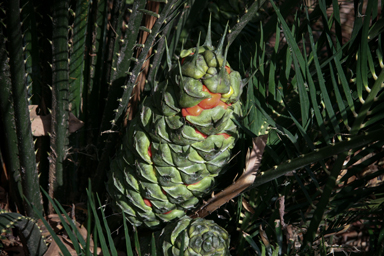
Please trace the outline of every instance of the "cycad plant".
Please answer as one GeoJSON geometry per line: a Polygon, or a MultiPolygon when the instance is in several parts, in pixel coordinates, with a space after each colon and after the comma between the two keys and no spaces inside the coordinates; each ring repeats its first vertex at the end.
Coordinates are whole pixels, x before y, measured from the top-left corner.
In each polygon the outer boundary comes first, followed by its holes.
{"type": "MultiPolygon", "coordinates": [[[[247,212],[242,220],[246,240],[250,241],[250,237],[262,236],[262,248],[279,247],[278,254],[285,250],[293,254],[299,249],[300,253],[315,251],[325,254],[336,249],[333,245],[339,243],[325,238],[338,239],[337,234],[356,229],[352,224],[357,221],[362,222],[366,232],[371,234],[370,246],[374,247],[378,241],[374,236],[381,232],[380,210],[382,206],[382,187],[378,181],[381,177],[383,120],[381,114],[384,75],[383,70],[382,45],[383,18],[377,14],[378,2],[355,3],[355,18],[352,32],[347,43],[343,43],[343,38],[338,1],[321,1],[313,8],[304,7],[296,12],[289,25],[282,15],[282,9],[271,3],[278,21],[275,25],[276,37],[274,48],[268,47],[262,39],[269,31],[261,31],[252,67],[259,70],[253,78],[253,86],[248,87],[246,108],[250,112],[244,123],[254,132],[265,122],[270,125],[268,142],[262,163],[262,171],[256,178],[248,195],[244,194],[243,200],[249,201],[256,211],[251,213],[247,212]],[[321,22],[322,31],[315,33],[313,23],[321,22]],[[328,11],[331,6],[333,12],[330,16],[328,11]],[[368,198],[374,194],[375,201],[368,198]],[[267,242],[273,236],[273,242],[267,242]]],[[[339,251],[354,252],[353,246],[339,244],[339,251]]],[[[260,245],[251,243],[252,247],[259,251],[260,245]]]]}
{"type": "MultiPolygon", "coordinates": [[[[88,200],[88,234],[92,233],[95,248],[100,244],[104,254],[117,253],[113,238],[120,235],[111,233],[123,219],[125,242],[121,248],[132,254],[128,231],[133,232],[135,252],[157,254],[156,241],[160,232],[133,228],[125,220],[135,221],[130,214],[155,204],[155,198],[133,197],[132,186],[119,171],[116,179],[116,169],[131,168],[134,176],[144,184],[148,178],[144,169],[136,168],[142,153],[163,162],[167,160],[166,144],[172,141],[174,151],[188,156],[187,145],[174,143],[179,134],[166,132],[171,123],[160,125],[162,118],[152,114],[142,118],[151,104],[163,106],[179,96],[166,97],[183,84],[189,86],[191,78],[201,66],[200,59],[220,61],[214,68],[223,77],[237,70],[244,79],[240,100],[242,107],[235,110],[236,116],[228,113],[228,121],[237,130],[224,128],[211,133],[209,129],[220,126],[217,118],[208,118],[208,128],[187,109],[200,104],[188,94],[180,97],[189,98],[185,106],[177,102],[167,105],[170,111],[180,110],[180,120],[186,120],[186,125],[197,129],[193,134],[183,133],[189,139],[208,140],[199,151],[212,147],[211,155],[226,145],[225,134],[238,138],[237,145],[231,150],[238,155],[233,158],[226,155],[221,166],[228,166],[226,174],[207,190],[216,192],[203,198],[198,192],[184,208],[179,201],[177,208],[185,214],[215,219],[231,236],[230,253],[244,255],[325,255],[336,250],[348,252],[366,249],[382,254],[382,150],[383,130],[382,105],[384,75],[381,7],[377,0],[355,1],[352,29],[350,33],[343,32],[339,2],[322,0],[310,7],[298,1],[220,1],[180,0],[158,1],[81,0],[37,1],[28,0],[14,1],[1,2],[0,57],[1,155],[11,200],[6,205],[13,213],[0,213],[2,228],[6,229],[15,226],[16,213],[41,220],[46,213],[66,213],[65,209],[58,206],[88,200]],[[340,239],[342,233],[358,230],[368,239],[368,246],[357,248],[340,239]],[[104,219],[111,212],[110,205],[121,205],[122,200],[114,189],[121,184],[121,195],[128,193],[130,211],[123,205],[122,216],[104,219]],[[152,138],[152,146],[132,147],[132,143],[142,137],[129,136],[144,132],[152,138]],[[209,58],[205,56],[214,51],[202,43],[210,34],[213,44],[222,48],[219,57],[209,58]],[[102,200],[107,199],[107,208],[98,210],[92,192],[98,192],[102,200]],[[190,69],[193,75],[186,75],[182,68],[189,63],[196,63],[190,69]],[[83,189],[89,178],[93,189],[86,194],[83,189]],[[139,118],[143,127],[140,133],[134,126],[139,118]],[[108,186],[112,196],[106,196],[105,185],[109,176],[108,186]],[[47,196],[40,196],[40,186],[48,191],[47,196]]],[[[88,237],[73,236],[78,231],[67,215],[67,231],[78,252],[97,254],[88,237]]],[[[218,93],[231,99],[230,90],[218,91],[207,85],[208,91],[198,90],[200,98],[211,99],[218,93]]],[[[188,234],[167,242],[168,246],[186,252],[188,234]]],[[[163,185],[158,196],[175,205],[177,196],[170,197],[173,186],[163,185]]],[[[194,171],[189,183],[182,180],[184,186],[199,181],[194,171]]],[[[141,212],[140,219],[157,226],[141,212]]],[[[166,167],[157,166],[157,176],[166,167]]],[[[176,216],[169,229],[178,225],[176,216]]],[[[40,255],[42,250],[29,250],[40,255]]],[[[208,66],[203,75],[210,75],[208,66]]],[[[29,237],[22,231],[19,236],[29,237]]]]}

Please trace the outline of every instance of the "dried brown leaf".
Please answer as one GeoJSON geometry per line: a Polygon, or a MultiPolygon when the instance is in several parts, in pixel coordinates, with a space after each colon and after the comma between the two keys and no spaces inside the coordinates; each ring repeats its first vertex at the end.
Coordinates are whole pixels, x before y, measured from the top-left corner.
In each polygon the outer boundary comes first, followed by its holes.
{"type": "Polygon", "coordinates": [[[255,213],[255,211],[253,207],[248,203],[249,202],[244,199],[246,198],[243,198],[242,200],[242,204],[244,208],[244,209],[253,214],[255,213]]]}
{"type": "MultiPolygon", "coordinates": [[[[63,230],[63,228],[59,215],[55,214],[50,214],[48,217],[48,221],[56,233],[62,230],[63,230]]],[[[80,234],[86,242],[88,233],[85,227],[74,220],[72,220],[78,230],[80,234]]],[[[58,235],[60,239],[61,240],[62,240],[72,255],[72,251],[70,250],[74,250],[73,243],[70,239],[68,239],[62,235],[58,235]]],[[[90,240],[90,249],[93,254],[94,243],[92,237],[90,240]]],[[[58,245],[53,241],[51,244],[50,249],[52,246],[55,247],[58,245]]],[[[100,255],[101,251],[101,248],[97,248],[97,255],[100,255]]],[[[63,216],[67,224],[69,224],[69,221],[63,216]]],[[[63,235],[66,235],[65,231],[63,235]]],[[[56,255],[58,254],[53,254],[56,255]]]]}
{"type": "MultiPolygon", "coordinates": [[[[59,247],[55,241],[53,240],[48,249],[44,255],[45,256],[61,256],[62,254],[61,249],[60,251],[59,247]]],[[[70,253],[71,255],[76,256],[77,254],[74,248],[73,249],[73,245],[69,244],[65,241],[61,235],[58,236],[58,237],[62,243],[63,243],[70,253]]]]}
{"type": "MultiPolygon", "coordinates": [[[[37,137],[42,136],[47,136],[51,129],[51,116],[50,114],[45,116],[40,115],[37,113],[38,107],[38,105],[29,105],[30,117],[32,134],[37,137]]],[[[72,133],[80,129],[84,124],[84,122],[76,118],[77,117],[70,112],[69,115],[69,126],[68,128],[70,133],[72,133]]]]}
{"type": "Polygon", "coordinates": [[[51,124],[51,115],[42,116],[37,114],[38,105],[29,105],[31,128],[33,136],[46,136],[50,130],[51,124]]]}
{"type": "Polygon", "coordinates": [[[270,243],[268,239],[268,237],[265,231],[263,229],[261,224],[259,227],[260,236],[265,246],[268,248],[270,247],[270,243]]]}
{"type": "Polygon", "coordinates": [[[75,115],[70,112],[69,113],[69,126],[68,128],[70,133],[72,133],[78,130],[84,126],[84,122],[78,119],[75,115]]]}

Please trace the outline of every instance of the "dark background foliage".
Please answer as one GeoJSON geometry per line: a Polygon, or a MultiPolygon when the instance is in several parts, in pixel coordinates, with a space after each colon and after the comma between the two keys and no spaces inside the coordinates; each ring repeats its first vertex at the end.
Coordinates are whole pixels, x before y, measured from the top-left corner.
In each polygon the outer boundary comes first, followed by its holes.
{"type": "MultiPolygon", "coordinates": [[[[103,0],[15,1],[0,2],[0,83],[1,123],[0,130],[2,173],[2,194],[0,220],[2,231],[1,244],[10,256],[8,240],[15,235],[19,244],[24,243],[25,252],[45,253],[35,249],[27,234],[15,231],[20,227],[15,220],[26,216],[38,219],[43,230],[53,225],[48,215],[69,212],[68,218],[84,225],[95,243],[105,254],[119,250],[137,254],[154,253],[155,237],[159,234],[151,231],[134,229],[110,209],[104,185],[110,162],[132,117],[137,113],[137,107],[146,95],[150,95],[167,75],[167,44],[170,60],[175,61],[182,48],[195,47],[199,36],[205,38],[210,15],[214,42],[221,37],[227,24],[230,30],[225,41],[231,45],[227,61],[248,80],[242,98],[244,109],[243,118],[239,124],[242,135],[235,150],[236,156],[230,163],[224,179],[219,179],[216,194],[235,181],[247,166],[246,153],[252,145],[252,138],[268,133],[267,145],[254,183],[244,192],[207,217],[227,229],[231,236],[231,254],[236,255],[345,255],[383,254],[383,218],[383,89],[384,75],[382,31],[384,27],[381,2],[376,0],[362,1],[248,1],[244,0],[204,1],[200,0],[138,1],[103,0]],[[29,127],[43,117],[50,122],[42,137],[29,127]],[[37,117],[30,119],[29,105],[37,105],[37,117]],[[131,234],[133,249],[128,245],[131,234]],[[41,195],[40,187],[49,193],[41,195]],[[43,224],[43,216],[51,222],[43,224]]],[[[54,231],[48,236],[55,240],[66,234],[75,245],[72,250],[79,253],[90,246],[89,240],[70,235],[71,225],[60,219],[64,228],[54,231]]]]}

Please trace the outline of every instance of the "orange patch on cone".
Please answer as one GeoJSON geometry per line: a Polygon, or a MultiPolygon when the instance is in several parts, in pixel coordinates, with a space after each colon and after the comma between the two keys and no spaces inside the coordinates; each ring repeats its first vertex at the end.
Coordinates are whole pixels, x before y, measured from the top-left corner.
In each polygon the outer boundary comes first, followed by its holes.
{"type": "Polygon", "coordinates": [[[151,145],[151,143],[148,148],[148,154],[151,159],[152,157],[151,145]]]}
{"type": "Polygon", "coordinates": [[[185,117],[189,115],[194,116],[199,116],[203,110],[199,105],[194,106],[189,108],[183,108],[182,111],[182,116],[185,117]]]}
{"type": "Polygon", "coordinates": [[[219,93],[214,93],[210,92],[208,88],[204,85],[203,86],[202,91],[207,92],[213,97],[206,99],[203,100],[198,104],[201,108],[206,109],[210,109],[216,107],[219,103],[221,98],[221,94],[219,93]]]}
{"type": "Polygon", "coordinates": [[[186,186],[195,185],[201,182],[202,181],[198,181],[198,182],[191,184],[185,184],[186,186]]]}
{"type": "Polygon", "coordinates": [[[225,103],[221,101],[220,101],[218,105],[219,106],[224,107],[222,108],[227,109],[228,107],[229,106],[225,103]]]}
{"type": "Polygon", "coordinates": [[[219,93],[210,93],[212,97],[203,100],[198,104],[201,108],[206,109],[210,109],[216,107],[219,103],[221,98],[221,94],[219,93]]]}
{"type": "Polygon", "coordinates": [[[195,132],[201,135],[205,138],[209,137],[205,134],[204,134],[198,130],[196,129],[195,128],[195,132]]]}
{"type": "Polygon", "coordinates": [[[152,207],[152,204],[149,199],[143,199],[144,202],[147,206],[152,207]]]}
{"type": "Polygon", "coordinates": [[[202,90],[203,92],[207,92],[211,93],[208,88],[204,85],[203,84],[202,90]]]}
{"type": "Polygon", "coordinates": [[[222,134],[218,134],[216,135],[221,135],[225,138],[223,139],[227,139],[232,136],[228,135],[230,134],[224,133],[220,133],[222,134]]]}

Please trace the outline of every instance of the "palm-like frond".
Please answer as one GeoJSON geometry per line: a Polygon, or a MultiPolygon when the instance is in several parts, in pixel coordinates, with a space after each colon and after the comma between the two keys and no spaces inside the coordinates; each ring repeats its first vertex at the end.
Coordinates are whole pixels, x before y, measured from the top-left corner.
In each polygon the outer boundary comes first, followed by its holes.
{"type": "MultiPolygon", "coordinates": [[[[302,11],[296,13],[289,26],[275,4],[271,2],[277,14],[276,35],[282,34],[283,41],[278,36],[273,49],[266,50],[266,43],[261,40],[253,60],[253,67],[257,71],[248,87],[245,126],[258,135],[266,122],[269,126],[269,140],[264,157],[261,174],[257,177],[252,190],[260,199],[247,198],[252,202],[258,214],[265,211],[272,215],[269,219],[267,231],[277,241],[279,237],[274,228],[274,220],[283,216],[286,223],[290,225],[301,220],[297,227],[303,228],[305,234],[300,242],[302,251],[311,248],[312,244],[326,233],[318,234],[318,228],[331,219],[338,219],[344,225],[348,224],[342,214],[349,211],[356,213],[355,219],[366,220],[374,210],[360,214],[355,210],[370,206],[370,196],[381,192],[380,186],[372,186],[372,182],[382,175],[380,168],[373,171],[365,171],[368,167],[377,166],[382,158],[383,120],[380,112],[384,74],[381,62],[381,34],[377,33],[372,37],[368,37],[371,26],[377,29],[380,23],[374,10],[377,5],[377,1],[369,1],[363,17],[356,14],[355,25],[350,41],[343,45],[340,27],[340,14],[337,1],[333,1],[333,15],[329,17],[326,12],[330,4],[320,0],[318,5],[310,14],[305,6],[302,11]],[[321,20],[323,29],[316,40],[311,22],[320,22],[313,14],[318,14],[321,20]],[[279,213],[279,196],[285,196],[285,211],[279,213]],[[276,206],[266,205],[267,200],[276,201],[276,206]],[[352,177],[357,178],[352,183],[345,182],[352,177]],[[287,192],[294,190],[293,194],[287,192]]],[[[242,226],[251,233],[262,222],[247,215],[242,226]]],[[[282,226],[286,233],[288,226],[282,226]]],[[[263,30],[264,35],[271,32],[263,30]]]]}
{"type": "MultiPolygon", "coordinates": [[[[227,207],[229,219],[223,224],[230,230],[233,223],[240,229],[232,231],[238,252],[263,255],[293,255],[300,252],[318,252],[325,254],[331,251],[331,236],[336,241],[346,227],[368,233],[371,248],[380,255],[384,251],[381,213],[384,195],[381,184],[383,159],[383,93],[384,71],[382,33],[384,29],[383,15],[379,16],[377,0],[357,1],[353,27],[349,40],[345,42],[339,1],[333,0],[322,0],[310,7],[298,5],[300,1],[285,1],[279,6],[272,1],[263,6],[264,0],[215,1],[187,0],[152,1],[160,4],[159,13],[149,8],[148,1],[82,1],[64,0],[40,3],[30,0],[21,0],[0,4],[0,31],[0,102],[4,143],[1,153],[8,171],[18,209],[25,214],[42,218],[43,209],[39,192],[39,183],[50,188],[48,199],[52,206],[51,210],[64,215],[60,220],[72,241],[76,241],[75,252],[89,255],[90,237],[82,238],[58,201],[73,200],[89,177],[93,178],[93,190],[103,193],[106,172],[123,130],[123,121],[133,92],[142,93],[137,78],[144,75],[144,96],[159,89],[158,82],[166,78],[167,66],[183,47],[195,46],[200,32],[203,39],[211,12],[213,40],[219,39],[227,23],[231,31],[226,40],[232,45],[227,59],[250,80],[245,87],[243,128],[245,137],[239,142],[244,160],[248,137],[268,133],[269,137],[259,174],[250,189],[227,207]],[[28,110],[29,104],[38,104],[41,112],[47,114],[52,110],[52,129],[46,134],[52,137],[40,138],[34,142],[30,129],[28,110]],[[84,128],[71,135],[68,131],[70,112],[85,122],[84,128]],[[155,19],[153,26],[145,27],[143,21],[150,16],[155,19]],[[139,40],[143,33],[147,33],[147,38],[141,44],[139,40]],[[24,204],[23,193],[31,204],[24,204]]],[[[93,194],[88,190],[88,231],[92,231],[96,249],[99,244],[105,255],[117,252],[111,234],[112,227],[106,222],[104,209],[99,210],[93,194]]],[[[132,244],[129,238],[125,240],[128,255],[133,255],[132,246],[136,249],[137,254],[156,253],[154,233],[144,241],[135,229],[132,244]],[[143,247],[143,243],[152,245],[143,247]]],[[[124,236],[129,237],[128,226],[124,220],[124,236]]],[[[342,249],[351,250],[346,244],[342,249]]],[[[70,253],[61,247],[62,253],[70,253]]]]}

